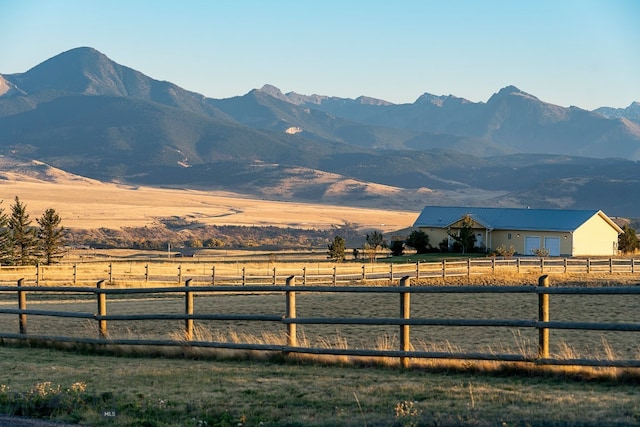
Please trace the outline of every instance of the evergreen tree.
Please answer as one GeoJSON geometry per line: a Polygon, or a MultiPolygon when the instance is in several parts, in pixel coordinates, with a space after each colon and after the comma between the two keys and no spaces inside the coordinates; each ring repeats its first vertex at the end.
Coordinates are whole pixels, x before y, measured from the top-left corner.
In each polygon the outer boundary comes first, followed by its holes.
{"type": "Polygon", "coordinates": [[[35,227],[31,226],[31,221],[26,211],[26,207],[20,201],[17,195],[14,203],[11,207],[11,215],[8,220],[8,228],[10,235],[10,244],[12,248],[12,263],[19,265],[28,265],[36,261],[36,253],[38,244],[35,227]]]}
{"type": "Polygon", "coordinates": [[[345,248],[346,244],[345,239],[339,236],[335,236],[332,242],[328,246],[328,258],[337,262],[342,262],[345,258],[345,248]]]}
{"type": "Polygon", "coordinates": [[[394,256],[402,256],[404,252],[404,242],[405,241],[396,239],[391,241],[390,246],[391,254],[394,256]]]}
{"type": "Polygon", "coordinates": [[[8,217],[4,210],[5,209],[0,208],[0,265],[8,265],[13,264],[13,245],[10,231],[8,227],[8,217]]]}
{"type": "Polygon", "coordinates": [[[474,233],[472,228],[473,224],[473,220],[467,215],[462,221],[460,227],[457,234],[448,231],[449,236],[455,240],[462,248],[462,253],[472,252],[476,242],[476,237],[474,233]]]}
{"type": "Polygon", "coordinates": [[[56,262],[62,255],[62,250],[64,233],[64,229],[61,225],[61,219],[54,209],[50,208],[44,212],[41,218],[37,219],[39,226],[37,236],[39,240],[40,252],[40,256],[46,265],[50,265],[56,262]]]}
{"type": "Polygon", "coordinates": [[[424,231],[420,230],[413,230],[409,235],[405,241],[406,245],[411,247],[415,249],[418,254],[423,254],[427,253],[430,246],[429,237],[424,231]]]}
{"type": "Polygon", "coordinates": [[[626,253],[632,253],[640,248],[640,242],[636,234],[636,230],[628,225],[624,225],[622,228],[624,234],[620,234],[618,238],[618,248],[621,252],[626,253]]]}

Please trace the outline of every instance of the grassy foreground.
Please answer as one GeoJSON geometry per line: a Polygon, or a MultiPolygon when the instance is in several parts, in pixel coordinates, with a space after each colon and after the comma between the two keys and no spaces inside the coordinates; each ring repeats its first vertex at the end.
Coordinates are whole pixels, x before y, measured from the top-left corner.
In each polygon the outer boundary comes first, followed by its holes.
{"type": "Polygon", "coordinates": [[[633,381],[575,379],[556,375],[533,375],[506,373],[489,375],[470,371],[401,370],[394,368],[323,365],[289,361],[215,360],[192,360],[181,358],[143,358],[75,353],[52,349],[0,346],[0,413],[45,418],[93,426],[255,426],[259,425],[280,426],[429,426],[433,425],[516,426],[640,425],[640,387],[633,381]]]}

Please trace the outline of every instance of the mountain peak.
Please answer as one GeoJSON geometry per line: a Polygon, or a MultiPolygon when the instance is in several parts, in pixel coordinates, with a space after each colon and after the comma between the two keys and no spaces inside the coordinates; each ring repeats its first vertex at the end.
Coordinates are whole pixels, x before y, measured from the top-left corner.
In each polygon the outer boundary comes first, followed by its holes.
{"type": "Polygon", "coordinates": [[[278,88],[274,86],[269,84],[265,84],[258,90],[260,91],[268,94],[275,97],[282,97],[283,95],[282,91],[278,88]]]}
{"type": "Polygon", "coordinates": [[[393,105],[395,105],[393,103],[383,100],[375,98],[364,96],[359,96],[355,101],[362,105],[388,106],[393,105]]]}
{"type": "Polygon", "coordinates": [[[468,104],[472,102],[466,99],[457,97],[452,95],[441,95],[439,96],[428,93],[425,93],[416,100],[414,104],[431,104],[438,107],[443,107],[445,103],[448,105],[455,105],[468,104]]]}
{"type": "Polygon", "coordinates": [[[49,90],[64,91],[73,93],[90,94],[122,94],[115,83],[121,79],[122,69],[126,68],[115,63],[105,55],[93,48],[87,47],[78,47],[59,54],[45,61],[22,74],[16,76],[17,82],[21,88],[30,93],[49,90]]]}
{"type": "Polygon", "coordinates": [[[497,93],[491,96],[488,102],[489,103],[497,101],[506,99],[509,97],[516,96],[536,101],[540,101],[538,98],[528,93],[521,90],[513,85],[510,85],[503,88],[497,93]]]}
{"type": "Polygon", "coordinates": [[[269,84],[265,84],[261,88],[256,90],[257,92],[262,93],[263,93],[272,97],[289,103],[292,101],[285,95],[284,95],[280,89],[274,86],[269,84]]]}

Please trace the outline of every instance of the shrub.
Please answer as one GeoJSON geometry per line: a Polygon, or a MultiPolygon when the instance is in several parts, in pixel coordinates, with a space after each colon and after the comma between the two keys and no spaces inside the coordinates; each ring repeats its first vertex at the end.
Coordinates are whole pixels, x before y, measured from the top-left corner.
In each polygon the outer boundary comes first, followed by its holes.
{"type": "Polygon", "coordinates": [[[507,248],[505,244],[502,244],[497,247],[496,246],[495,253],[496,255],[504,257],[509,258],[513,256],[515,252],[515,249],[513,245],[509,246],[509,248],[507,248]]]}
{"type": "Polygon", "coordinates": [[[392,255],[395,256],[402,256],[404,252],[404,242],[401,240],[392,240],[390,246],[390,250],[392,255]]]}
{"type": "Polygon", "coordinates": [[[549,255],[549,249],[545,248],[536,248],[531,250],[532,254],[538,257],[548,257],[549,255]]]}

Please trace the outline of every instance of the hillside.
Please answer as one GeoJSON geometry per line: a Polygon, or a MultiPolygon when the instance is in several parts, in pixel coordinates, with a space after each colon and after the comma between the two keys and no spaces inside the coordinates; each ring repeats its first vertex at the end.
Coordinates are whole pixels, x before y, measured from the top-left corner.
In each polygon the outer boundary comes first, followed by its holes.
{"type": "Polygon", "coordinates": [[[170,230],[169,224],[179,222],[178,231],[210,226],[272,226],[284,229],[289,228],[332,230],[342,227],[361,231],[375,229],[387,232],[411,226],[418,212],[398,210],[362,208],[325,204],[296,203],[262,200],[226,191],[208,191],[135,186],[101,182],[73,175],[40,162],[0,156],[0,198],[3,202],[0,206],[6,213],[17,195],[25,205],[33,221],[49,208],[54,208],[60,215],[66,228],[77,230],[83,230],[147,228],[158,232],[170,230]]]}
{"type": "Polygon", "coordinates": [[[418,211],[424,204],[596,208],[614,216],[640,216],[640,164],[640,125],[633,121],[633,109],[588,111],[551,105],[511,85],[500,90],[486,102],[474,103],[459,97],[424,94],[411,104],[396,104],[363,96],[355,100],[317,95],[286,94],[269,85],[229,99],[216,100],[152,78],[113,61],[93,48],[77,48],[60,54],[23,73],[0,76],[0,154],[42,162],[73,174],[110,183],[229,191],[258,198],[418,211]]]}

